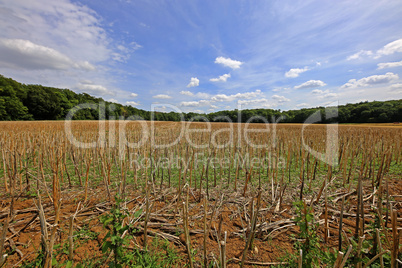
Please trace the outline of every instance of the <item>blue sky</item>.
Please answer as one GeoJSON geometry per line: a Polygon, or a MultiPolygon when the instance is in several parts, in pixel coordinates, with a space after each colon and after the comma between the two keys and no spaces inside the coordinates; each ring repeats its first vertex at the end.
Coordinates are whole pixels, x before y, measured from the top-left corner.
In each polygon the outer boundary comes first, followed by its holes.
{"type": "Polygon", "coordinates": [[[116,1],[92,0],[80,1],[60,0],[56,1],[42,0],[0,0],[0,73],[24,83],[44,85],[71,89],[77,92],[85,92],[112,101],[148,110],[154,105],[156,109],[168,111],[172,107],[182,111],[209,112],[227,109],[268,108],[285,110],[323,105],[353,103],[363,101],[398,99],[402,98],[402,1],[390,1],[239,1],[235,0],[221,1],[116,1]]]}

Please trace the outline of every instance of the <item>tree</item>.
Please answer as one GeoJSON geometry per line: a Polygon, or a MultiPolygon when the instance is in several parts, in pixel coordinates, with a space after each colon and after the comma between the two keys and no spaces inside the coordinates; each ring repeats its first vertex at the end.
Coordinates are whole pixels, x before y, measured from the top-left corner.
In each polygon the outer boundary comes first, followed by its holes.
{"type": "Polygon", "coordinates": [[[23,105],[21,101],[18,98],[14,97],[2,97],[5,102],[5,109],[8,115],[9,120],[33,120],[32,115],[30,115],[27,107],[23,105]]]}
{"type": "Polygon", "coordinates": [[[10,120],[7,113],[6,109],[6,105],[5,101],[3,97],[0,97],[0,119],[1,121],[10,120]]]}
{"type": "Polygon", "coordinates": [[[28,90],[27,99],[25,104],[28,108],[30,113],[33,115],[34,119],[39,120],[53,120],[58,119],[62,110],[60,104],[60,100],[56,94],[49,88],[45,88],[41,86],[30,86],[28,90]]]}

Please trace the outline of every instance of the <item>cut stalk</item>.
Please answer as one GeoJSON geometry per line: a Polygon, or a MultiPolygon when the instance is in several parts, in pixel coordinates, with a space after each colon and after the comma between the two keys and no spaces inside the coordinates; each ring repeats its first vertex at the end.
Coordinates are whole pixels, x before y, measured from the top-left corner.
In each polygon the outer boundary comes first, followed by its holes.
{"type": "Polygon", "coordinates": [[[224,236],[224,240],[220,242],[220,249],[221,259],[220,257],[221,262],[221,266],[222,268],[226,268],[226,245],[227,237],[227,233],[225,230],[224,236]]]}
{"type": "Polygon", "coordinates": [[[187,206],[184,201],[183,204],[183,222],[184,230],[186,245],[187,252],[189,260],[189,264],[190,268],[193,268],[193,263],[191,253],[191,242],[189,233],[188,214],[188,210],[187,206]]]}
{"type": "Polygon", "coordinates": [[[0,239],[0,267],[2,267],[5,263],[7,255],[3,255],[4,251],[4,246],[6,238],[8,228],[9,224],[9,217],[7,217],[3,225],[2,231],[0,239]]]}

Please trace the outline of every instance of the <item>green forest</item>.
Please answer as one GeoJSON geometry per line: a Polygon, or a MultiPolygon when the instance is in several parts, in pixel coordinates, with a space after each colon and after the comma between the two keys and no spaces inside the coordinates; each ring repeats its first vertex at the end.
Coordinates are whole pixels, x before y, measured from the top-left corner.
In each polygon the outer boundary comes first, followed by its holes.
{"type": "MultiPolygon", "coordinates": [[[[26,85],[0,75],[0,121],[33,120],[64,120],[69,111],[78,104],[89,103],[106,103],[105,119],[133,116],[137,119],[164,121],[178,121],[183,120],[225,122],[229,119],[234,122],[246,122],[255,115],[260,118],[251,122],[270,122],[275,121],[281,123],[303,123],[311,115],[319,110],[323,116],[320,123],[381,123],[398,122],[402,120],[402,99],[398,100],[365,102],[338,106],[338,115],[329,119],[325,119],[325,107],[320,107],[285,111],[270,109],[248,109],[240,111],[228,110],[206,114],[186,113],[181,114],[173,112],[168,113],[147,111],[129,106],[108,102],[101,98],[97,98],[85,93],[76,93],[68,89],[62,89],[37,85],[26,85]],[[113,104],[115,109],[107,108],[113,104]]],[[[74,115],[73,120],[99,120],[99,111],[94,109],[81,109],[74,115]]]]}

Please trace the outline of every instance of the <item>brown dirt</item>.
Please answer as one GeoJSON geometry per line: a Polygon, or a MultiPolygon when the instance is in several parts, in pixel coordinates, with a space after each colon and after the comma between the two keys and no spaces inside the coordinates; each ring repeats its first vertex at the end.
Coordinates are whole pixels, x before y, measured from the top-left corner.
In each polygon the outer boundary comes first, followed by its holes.
{"type": "MultiPolygon", "coordinates": [[[[206,243],[209,261],[213,258],[219,259],[219,249],[215,234],[219,227],[219,220],[218,213],[222,218],[222,234],[226,231],[228,235],[226,251],[227,259],[237,258],[241,259],[245,245],[244,235],[237,235],[239,231],[247,226],[245,212],[249,213],[251,197],[243,198],[240,193],[230,193],[225,196],[212,222],[212,235],[208,236],[206,243]]],[[[96,237],[81,236],[77,242],[74,252],[74,262],[81,262],[86,259],[99,259],[102,255],[101,246],[107,231],[98,220],[99,216],[110,209],[111,203],[107,201],[107,197],[102,195],[104,188],[100,187],[92,190],[89,201],[85,203],[75,222],[75,231],[87,227],[96,237]]],[[[293,241],[290,235],[298,233],[298,228],[293,226],[280,231],[273,239],[263,240],[270,231],[257,234],[253,247],[249,252],[246,259],[250,261],[261,262],[277,262],[288,253],[293,252],[293,241]]],[[[184,243],[183,227],[181,223],[181,207],[179,207],[179,215],[173,217],[176,211],[176,202],[170,204],[176,193],[172,190],[155,201],[152,213],[159,211],[158,219],[151,219],[151,223],[164,221],[164,224],[176,227],[176,231],[169,234],[178,235],[180,245],[170,242],[169,244],[175,247],[181,258],[180,263],[184,265],[187,261],[187,255],[184,243]]],[[[9,255],[7,268],[23,261],[30,262],[34,260],[39,249],[41,240],[39,220],[37,217],[27,228],[12,238],[15,245],[23,255],[15,252],[9,255]]],[[[64,192],[60,220],[56,237],[56,245],[67,243],[69,217],[75,213],[78,203],[84,199],[82,191],[71,189],[64,192]]],[[[16,214],[10,225],[7,237],[11,237],[14,232],[18,232],[36,215],[35,198],[21,195],[14,203],[14,210],[16,214]],[[19,213],[27,209],[31,209],[25,213],[19,213]]],[[[270,223],[286,219],[292,219],[295,215],[291,204],[283,204],[279,213],[275,213],[273,204],[263,199],[258,221],[270,223]]],[[[203,230],[203,197],[199,203],[199,193],[195,192],[193,196],[189,194],[189,214],[190,230],[203,230]]],[[[402,184],[399,179],[389,180],[389,195],[400,195],[394,198],[399,215],[402,213],[401,199],[402,184]]],[[[203,233],[191,234],[191,247],[196,250],[195,262],[202,263],[203,258],[203,233]]],[[[337,247],[338,239],[338,215],[329,213],[331,221],[330,226],[330,235],[327,247],[337,247]]],[[[126,207],[130,210],[143,204],[143,193],[136,191],[128,193],[127,200],[132,200],[126,207]]],[[[43,195],[42,200],[49,224],[53,224],[54,218],[54,209],[49,199],[43,195]]],[[[344,229],[349,236],[353,235],[355,227],[355,217],[345,216],[344,221],[344,229]]],[[[1,215],[8,212],[11,199],[6,196],[2,196],[0,206],[0,224],[6,220],[1,215]]],[[[143,246],[143,233],[137,233],[129,247],[143,246]]],[[[207,225],[210,220],[215,201],[209,200],[208,209],[207,225]]],[[[57,255],[58,261],[65,261],[68,257],[63,252],[57,255]]],[[[168,232],[163,229],[155,228],[151,226],[150,230],[156,232],[168,232]]],[[[227,267],[239,267],[238,263],[231,261],[227,267]]],[[[319,234],[324,237],[324,228],[322,224],[319,229],[319,234]]],[[[353,206],[355,196],[351,195],[350,205],[353,206]]],[[[11,251],[11,245],[7,241],[6,250],[11,251]]],[[[315,212],[322,211],[322,206],[317,206],[315,212]]],[[[366,224],[373,220],[367,215],[366,224]]],[[[222,196],[216,193],[210,196],[222,196]]],[[[348,213],[354,214],[353,208],[348,213]]],[[[149,238],[150,245],[153,238],[149,238]]],[[[400,228],[402,223],[398,222],[400,228]]]]}

